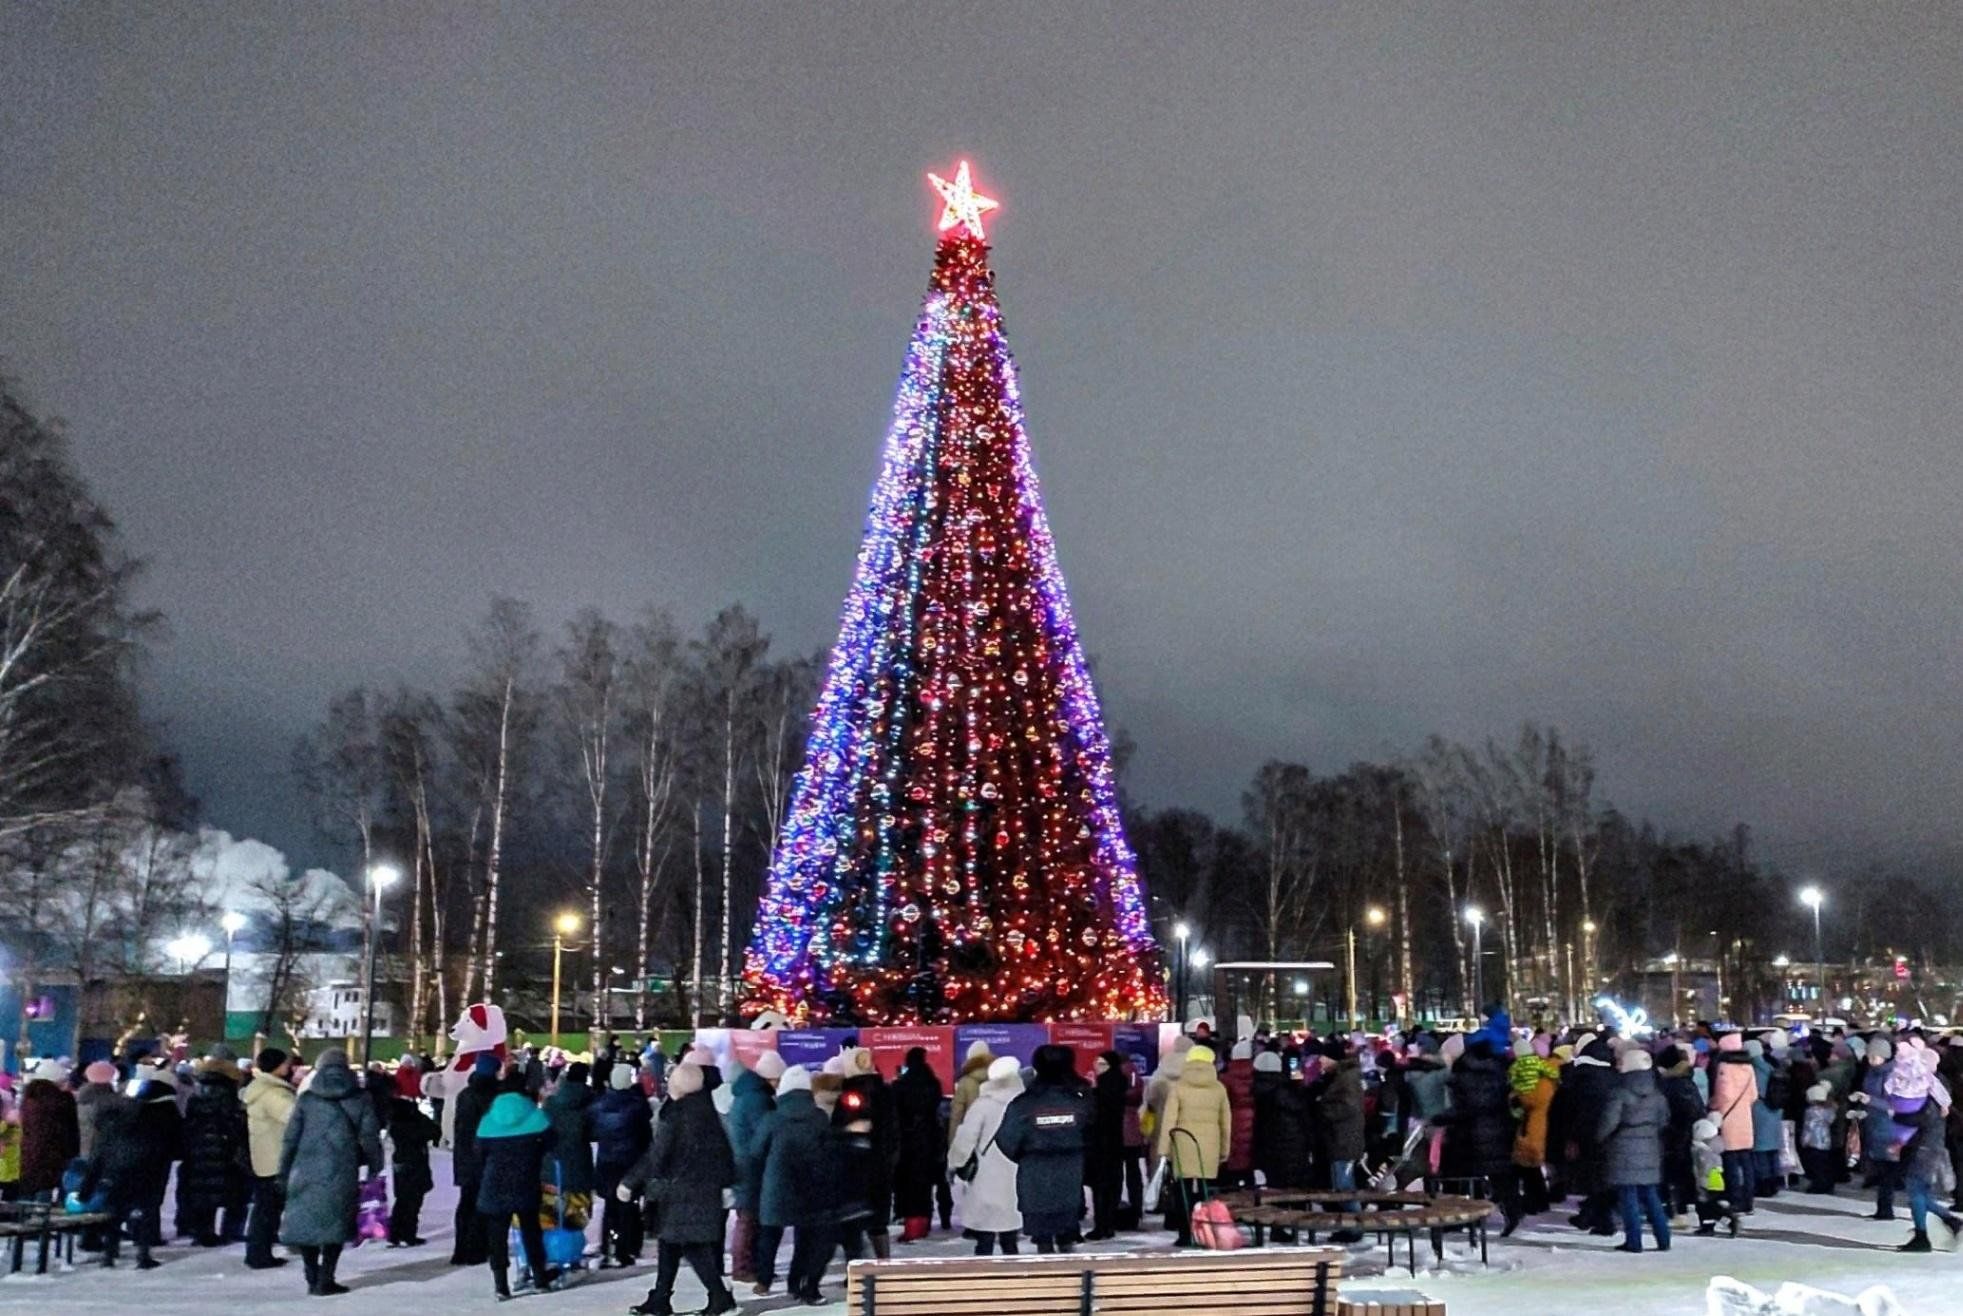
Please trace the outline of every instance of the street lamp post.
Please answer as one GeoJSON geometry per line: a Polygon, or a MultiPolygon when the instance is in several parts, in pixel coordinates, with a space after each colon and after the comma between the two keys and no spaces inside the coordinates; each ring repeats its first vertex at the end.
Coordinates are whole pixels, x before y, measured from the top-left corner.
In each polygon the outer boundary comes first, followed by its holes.
{"type": "Polygon", "coordinates": [[[1210,953],[1203,947],[1193,949],[1190,958],[1192,968],[1199,970],[1203,973],[1206,968],[1211,961],[1210,953]]]}
{"type": "Polygon", "coordinates": [[[221,917],[220,925],[225,935],[225,952],[223,966],[223,986],[224,998],[220,1015],[225,1021],[221,1029],[221,1036],[229,1035],[229,994],[234,940],[238,932],[242,931],[248,922],[246,916],[236,911],[228,911],[221,917]]]}
{"type": "Polygon", "coordinates": [[[1483,911],[1476,907],[1467,907],[1464,917],[1473,929],[1475,941],[1473,963],[1473,979],[1474,995],[1473,1008],[1475,1012],[1483,1008],[1485,996],[1483,989],[1483,925],[1485,918],[1483,911]]]}
{"type": "Polygon", "coordinates": [[[1184,1023],[1188,997],[1188,963],[1191,926],[1183,920],[1176,923],[1173,932],[1178,945],[1177,961],[1175,971],[1175,987],[1177,1002],[1174,1012],[1174,1021],[1184,1023]]]}
{"type": "Polygon", "coordinates": [[[1799,900],[1811,909],[1815,928],[1816,952],[1816,966],[1818,981],[1818,999],[1816,1018],[1825,1018],[1827,996],[1825,972],[1821,908],[1824,902],[1824,893],[1819,886],[1808,886],[1800,891],[1799,900]]]}
{"type": "Polygon", "coordinates": [[[550,1019],[551,1045],[558,1048],[560,1041],[560,1008],[562,975],[561,970],[564,939],[578,932],[581,925],[577,914],[563,913],[557,917],[554,924],[552,997],[550,1019]]]}
{"type": "Polygon", "coordinates": [[[365,951],[364,982],[362,1000],[362,1030],[361,1063],[365,1066],[370,1058],[373,1031],[377,945],[379,940],[383,892],[400,878],[399,870],[388,864],[378,864],[371,867],[367,875],[372,896],[365,951]]]}
{"type": "MultiPolygon", "coordinates": [[[[1357,970],[1357,931],[1353,922],[1348,929],[1347,942],[1347,981],[1349,1014],[1352,1028],[1360,1028],[1362,1023],[1358,1009],[1357,970]]],[[[1387,916],[1384,910],[1374,905],[1365,910],[1365,922],[1372,929],[1380,928],[1385,924],[1387,916]]],[[[1374,1011],[1375,1002],[1373,990],[1372,1005],[1374,1011]]]]}
{"type": "Polygon", "coordinates": [[[1576,1009],[1577,1014],[1593,999],[1598,983],[1598,977],[1595,954],[1595,939],[1597,924],[1591,919],[1585,919],[1582,924],[1583,938],[1583,970],[1586,977],[1585,990],[1578,994],[1576,1009]]]}

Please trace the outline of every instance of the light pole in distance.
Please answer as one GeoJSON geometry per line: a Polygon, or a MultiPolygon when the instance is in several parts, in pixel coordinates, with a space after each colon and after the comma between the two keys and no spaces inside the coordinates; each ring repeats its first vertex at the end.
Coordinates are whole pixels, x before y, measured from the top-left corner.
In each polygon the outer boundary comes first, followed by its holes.
{"type": "Polygon", "coordinates": [[[372,895],[365,954],[364,983],[362,999],[362,1032],[361,1063],[365,1066],[370,1058],[374,1017],[375,978],[383,893],[400,878],[400,871],[389,864],[375,864],[369,870],[367,876],[372,895]]]}
{"type": "Polygon", "coordinates": [[[1469,906],[1465,911],[1464,917],[1473,929],[1475,941],[1473,966],[1474,1008],[1475,1013],[1484,1007],[1483,977],[1483,925],[1485,918],[1483,911],[1475,906],[1469,906]]]}
{"type": "Polygon", "coordinates": [[[581,926],[579,916],[569,912],[558,915],[554,923],[552,1000],[550,1016],[551,1045],[558,1048],[560,1040],[560,1004],[562,976],[561,972],[564,938],[577,934],[581,926]]]}
{"type": "Polygon", "coordinates": [[[1182,920],[1175,924],[1173,931],[1178,945],[1177,961],[1175,971],[1175,991],[1178,998],[1173,1021],[1183,1023],[1186,1015],[1189,942],[1191,931],[1190,925],[1182,920]]]}
{"type": "Polygon", "coordinates": [[[225,951],[223,967],[223,981],[224,999],[221,1015],[225,1022],[221,1030],[221,1039],[229,1033],[229,994],[232,965],[233,945],[236,935],[246,927],[249,921],[245,915],[237,911],[228,911],[220,918],[220,925],[225,937],[225,951]]]}
{"type": "Polygon", "coordinates": [[[1203,947],[1193,949],[1190,958],[1192,968],[1204,972],[1211,960],[1210,953],[1203,947]]]}
{"type": "Polygon", "coordinates": [[[1827,1006],[1821,909],[1825,898],[1823,890],[1818,885],[1809,885],[1799,892],[1799,901],[1811,909],[1815,928],[1816,952],[1816,967],[1818,979],[1818,1002],[1816,1018],[1824,1018],[1827,1006]]]}

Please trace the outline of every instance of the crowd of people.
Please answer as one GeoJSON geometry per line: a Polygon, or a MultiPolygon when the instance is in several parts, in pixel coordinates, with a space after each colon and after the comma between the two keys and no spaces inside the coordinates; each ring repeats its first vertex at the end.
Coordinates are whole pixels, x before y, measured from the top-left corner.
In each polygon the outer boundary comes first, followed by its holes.
{"type": "Polygon", "coordinates": [[[81,1069],[47,1058],[0,1084],[0,1192],[108,1216],[81,1244],[113,1267],[127,1241],[140,1268],[153,1267],[174,1185],[173,1235],[202,1248],[243,1244],[243,1265],[268,1270],[299,1254],[311,1295],[338,1295],[341,1252],[359,1239],[418,1248],[433,1145],[448,1140],[456,1199],[452,1265],[487,1267],[497,1296],[554,1287],[564,1265],[635,1266],[652,1241],[656,1275],[636,1316],[668,1316],[684,1264],[707,1290],[711,1315],[738,1310],[733,1284],[816,1303],[833,1257],[881,1256],[959,1223],[976,1254],[1066,1251],[1160,1223],[1179,1245],[1193,1245],[1192,1206],[1214,1191],[1257,1185],[1335,1191],[1417,1183],[1492,1199],[1507,1231],[1572,1199],[1573,1228],[1667,1250],[1675,1227],[1736,1234],[1759,1200],[1791,1189],[1828,1195],[1855,1181],[1875,1190],[1875,1218],[1889,1220],[1905,1197],[1914,1230],[1902,1251],[1931,1251],[1931,1217],[1954,1239],[1963,1223],[1952,1207],[1963,1150],[1963,1121],[1951,1097],[1963,1076],[1963,1045],[1918,1031],[1814,1034],[1704,1026],[1653,1035],[1519,1030],[1494,1006],[1474,1032],[1319,1036],[1258,1030],[1218,1056],[1204,1024],[1180,1038],[1158,1064],[1108,1050],[1081,1072],[1076,1051],[1045,1045],[1026,1061],[972,1045],[950,1089],[916,1048],[890,1081],[856,1045],[811,1069],[766,1050],[747,1068],[687,1047],[671,1062],[651,1041],[637,1053],[609,1041],[587,1062],[529,1048],[506,1060],[486,1052],[447,1103],[423,1079],[432,1062],[413,1056],[358,1072],[339,1048],[301,1059],[270,1047],[245,1064],[221,1045],[194,1063],[165,1054],[81,1069]]]}

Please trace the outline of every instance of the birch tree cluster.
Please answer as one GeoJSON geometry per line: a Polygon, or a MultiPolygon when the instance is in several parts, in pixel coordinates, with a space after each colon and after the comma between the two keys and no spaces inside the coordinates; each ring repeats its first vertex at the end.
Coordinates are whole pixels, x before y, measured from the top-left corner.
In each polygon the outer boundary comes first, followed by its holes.
{"type": "Polygon", "coordinates": [[[755,618],[739,606],[725,609],[692,635],[658,607],[621,621],[587,608],[550,633],[524,601],[497,597],[467,637],[467,661],[449,690],[351,688],[338,695],[295,748],[294,768],[324,834],[341,847],[353,872],[388,864],[405,877],[382,935],[400,967],[412,1034],[440,1033],[464,1002],[504,999],[515,969],[534,987],[555,939],[573,967],[568,998],[596,1028],[630,1008],[634,1024],[729,1015],[749,921],[799,763],[819,671],[817,656],[776,656],[755,618]]]}

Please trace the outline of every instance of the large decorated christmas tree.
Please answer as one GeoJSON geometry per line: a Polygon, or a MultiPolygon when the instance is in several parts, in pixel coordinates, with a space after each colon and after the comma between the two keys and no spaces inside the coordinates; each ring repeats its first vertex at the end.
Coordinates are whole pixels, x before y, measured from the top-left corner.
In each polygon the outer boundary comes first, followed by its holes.
{"type": "Polygon", "coordinates": [[[802,1019],[860,1024],[1137,1017],[1162,1012],[1165,988],[1132,853],[1123,834],[1106,734],[1043,509],[984,239],[983,215],[997,203],[976,193],[965,161],[950,180],[928,175],[944,204],[932,282],[910,344],[855,574],[745,964],[746,1005],[802,1019]]]}

